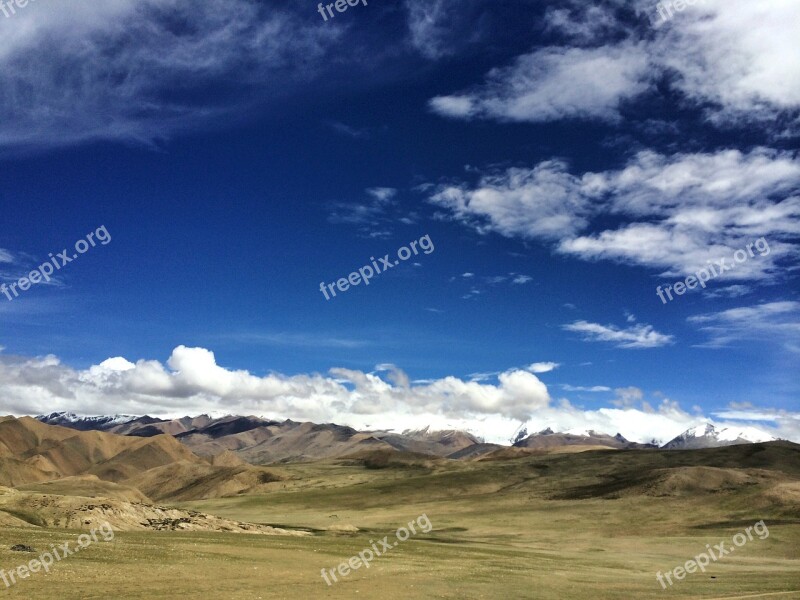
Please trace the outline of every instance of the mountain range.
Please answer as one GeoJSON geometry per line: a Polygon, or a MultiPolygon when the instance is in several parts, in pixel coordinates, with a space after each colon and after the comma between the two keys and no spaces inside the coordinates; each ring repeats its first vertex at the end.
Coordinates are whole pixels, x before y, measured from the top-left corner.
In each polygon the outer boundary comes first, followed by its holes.
{"type": "MultiPolygon", "coordinates": [[[[254,416],[229,415],[221,417],[205,415],[168,420],[146,416],[140,417],[124,415],[82,417],[73,413],[60,412],[36,417],[40,422],[85,431],[100,431],[135,437],[150,437],[169,434],[199,456],[209,458],[228,452],[249,464],[268,464],[342,457],[362,450],[410,452],[451,459],[475,459],[495,453],[506,447],[496,444],[488,444],[469,433],[455,430],[433,431],[427,428],[399,433],[387,431],[359,431],[346,426],[286,420],[276,421],[254,416]]],[[[619,433],[613,436],[592,430],[572,430],[557,432],[549,428],[529,435],[523,430],[512,445],[513,449],[550,450],[567,447],[622,449],[693,449],[771,441],[777,439],[753,427],[719,428],[709,422],[688,430],[661,446],[654,440],[648,443],[631,442],[619,433]]]]}
{"type": "MultiPolygon", "coordinates": [[[[567,473],[589,463],[610,464],[637,472],[630,463],[646,462],[653,469],[650,475],[639,473],[626,484],[635,494],[666,495],[702,488],[706,481],[737,487],[759,474],[746,475],[718,471],[747,463],[762,464],[739,445],[755,444],[753,453],[780,453],[796,447],[784,442],[765,443],[762,432],[705,426],[693,428],[669,443],[670,449],[685,448],[681,453],[592,431],[556,432],[550,429],[519,438],[513,447],[488,444],[462,431],[361,432],[340,425],[273,421],[252,416],[200,417],[166,420],[147,417],[81,417],[60,413],[40,417],[0,417],[0,525],[19,527],[27,524],[66,527],[109,520],[121,528],[212,530],[284,535],[282,528],[221,519],[156,504],[266,495],[291,487],[315,485],[313,477],[307,480],[299,473],[325,473],[336,467],[367,473],[380,469],[423,474],[471,470],[493,472],[487,461],[511,473],[534,460],[548,461],[567,473]],[[729,458],[721,447],[697,451],[710,445],[732,447],[729,458]],[[689,470],[673,470],[683,463],[689,470]]],[[[578,497],[622,493],[616,480],[590,479],[583,488],[558,493],[578,497]]]]}

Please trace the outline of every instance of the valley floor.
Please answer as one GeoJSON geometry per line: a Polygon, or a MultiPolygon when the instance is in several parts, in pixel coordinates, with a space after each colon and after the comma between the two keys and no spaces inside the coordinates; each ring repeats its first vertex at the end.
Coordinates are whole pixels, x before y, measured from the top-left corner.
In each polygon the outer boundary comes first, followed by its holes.
{"type": "MultiPolygon", "coordinates": [[[[179,598],[260,599],[352,598],[486,600],[539,599],[644,600],[653,598],[714,599],[753,598],[800,599],[800,505],[797,501],[796,463],[781,473],[765,468],[747,471],[755,483],[731,486],[724,478],[733,476],[721,467],[685,467],[680,484],[637,479],[648,461],[677,460],[659,455],[589,452],[571,456],[535,456],[513,460],[369,469],[342,461],[280,466],[285,478],[260,495],[189,502],[179,505],[236,520],[310,530],[313,536],[293,537],[200,532],[118,532],[113,542],[102,542],[56,564],[49,574],[37,573],[6,590],[0,580],[0,593],[11,599],[170,599],[179,598]],[[729,547],[733,536],[763,519],[770,536],[754,538],[707,567],[706,572],[690,574],[665,590],[657,581],[656,572],[668,572],[724,540],[729,547]],[[388,535],[424,514],[433,526],[427,534],[420,531],[370,563],[327,586],[320,569],[332,569],[388,535]],[[715,491],[705,490],[703,481],[717,477],[715,491]],[[780,501],[769,495],[781,491],[780,501]]],[[[37,555],[9,551],[10,545],[23,543],[42,551],[52,545],[74,540],[80,532],[67,530],[0,528],[0,568],[9,570],[37,555]]],[[[720,452],[712,463],[726,460],[720,452]]]]}

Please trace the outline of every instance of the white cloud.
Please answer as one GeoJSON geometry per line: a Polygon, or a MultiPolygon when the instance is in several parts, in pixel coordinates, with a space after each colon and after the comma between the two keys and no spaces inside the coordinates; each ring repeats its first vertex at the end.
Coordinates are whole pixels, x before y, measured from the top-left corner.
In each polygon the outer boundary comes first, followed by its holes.
{"type": "Polygon", "coordinates": [[[531,169],[512,168],[502,173],[483,175],[475,187],[471,188],[465,184],[437,187],[430,200],[435,204],[448,210],[455,218],[473,226],[481,232],[495,231],[507,237],[557,239],[574,233],[586,227],[592,210],[589,199],[580,193],[581,181],[567,172],[567,164],[561,161],[546,161],[531,169]]]}
{"type": "Polygon", "coordinates": [[[276,333],[261,333],[252,331],[244,333],[230,333],[219,336],[223,339],[234,341],[239,344],[246,344],[288,346],[320,348],[359,348],[369,345],[370,341],[354,338],[348,338],[321,334],[280,332],[276,333]]]}
{"type": "Polygon", "coordinates": [[[661,65],[679,74],[675,85],[693,101],[714,103],[709,112],[711,118],[720,122],[757,119],[768,121],[782,113],[800,107],[800,46],[796,43],[800,36],[800,3],[783,0],[706,0],[667,22],[652,45],[651,51],[661,65]]]}
{"type": "Polygon", "coordinates": [[[748,294],[753,290],[750,286],[739,284],[733,284],[735,285],[726,286],[713,290],[708,290],[705,295],[707,298],[712,299],[721,297],[732,298],[740,297],[748,294]]]}
{"type": "Polygon", "coordinates": [[[493,4],[488,0],[404,0],[403,5],[407,12],[407,24],[409,32],[409,40],[412,47],[425,57],[432,60],[457,54],[464,46],[479,42],[485,33],[482,24],[485,7],[493,4]]]}
{"type": "Polygon", "coordinates": [[[412,0],[407,2],[408,12],[408,25],[411,37],[411,43],[425,56],[429,58],[437,58],[452,51],[445,42],[449,32],[447,25],[447,17],[454,9],[450,0],[412,0]]]}
{"type": "Polygon", "coordinates": [[[446,184],[433,189],[429,201],[447,210],[451,217],[483,233],[495,232],[504,236],[555,243],[557,251],[586,260],[604,259],[658,269],[663,276],[685,276],[707,266],[708,261],[731,260],[733,254],[762,238],[767,247],[723,275],[722,280],[772,280],[784,271],[784,267],[800,253],[796,242],[800,229],[800,162],[792,153],[760,148],[745,152],[724,149],[714,153],[681,153],[668,156],[647,151],[636,154],[621,169],[572,175],[564,161],[548,160],[528,169],[514,168],[501,172],[482,175],[476,184],[446,184]],[[621,223],[616,229],[601,229],[611,215],[621,223]]]}
{"type": "Polygon", "coordinates": [[[725,273],[723,278],[743,280],[769,279],[779,271],[778,263],[787,260],[798,252],[790,242],[800,231],[800,198],[791,195],[800,185],[800,163],[789,153],[757,148],[746,154],[736,150],[726,150],[711,154],[677,154],[669,157],[650,152],[639,153],[621,170],[583,175],[584,193],[589,185],[597,197],[606,199],[607,211],[635,220],[616,228],[561,241],[559,251],[586,259],[607,259],[663,269],[663,276],[683,275],[697,271],[713,261],[725,258],[730,261],[734,252],[762,237],[768,237],[769,250],[725,273]]]}
{"type": "Polygon", "coordinates": [[[113,405],[114,411],[135,414],[217,410],[247,414],[258,412],[319,421],[346,420],[353,415],[380,415],[384,413],[431,414],[451,418],[466,418],[484,415],[498,415],[511,419],[525,419],[549,403],[548,389],[534,374],[518,369],[499,374],[497,385],[483,384],[447,377],[422,385],[410,385],[408,376],[392,365],[379,365],[377,371],[388,373],[388,383],[375,374],[340,368],[331,369],[330,376],[271,374],[261,377],[242,370],[230,370],[218,365],[214,354],[207,349],[178,346],[165,365],[153,360],[142,360],[132,363],[121,357],[109,359],[84,371],[77,371],[63,365],[54,357],[23,359],[4,356],[0,361],[0,393],[6,405],[15,412],[32,413],[79,409],[84,412],[104,413],[113,405]]]}
{"type": "Polygon", "coordinates": [[[560,366],[560,363],[552,362],[539,362],[531,364],[527,368],[527,370],[533,373],[537,374],[550,372],[554,370],[560,366]]]}
{"type": "Polygon", "coordinates": [[[606,392],[610,392],[612,388],[605,386],[573,386],[568,384],[564,384],[561,386],[565,391],[572,392],[589,392],[593,393],[606,392]]]}
{"type": "Polygon", "coordinates": [[[547,362],[543,362],[539,363],[534,363],[525,368],[532,373],[548,373],[556,369],[561,366],[561,363],[547,362]]]}
{"type": "MultiPolygon", "coordinates": [[[[620,433],[628,440],[641,443],[647,443],[653,440],[660,444],[666,443],[690,428],[710,422],[719,427],[741,427],[741,422],[720,421],[712,420],[702,415],[685,413],[674,401],[664,399],[654,408],[635,408],[628,406],[590,410],[582,410],[563,400],[556,406],[537,412],[533,418],[523,424],[529,431],[539,431],[549,427],[555,431],[582,430],[590,429],[611,435],[620,433]]],[[[800,413],[788,413],[774,427],[762,422],[754,424],[761,430],[773,436],[796,441],[800,439],[800,413]]]]}
{"type": "Polygon", "coordinates": [[[632,407],[643,402],[644,392],[639,388],[632,386],[624,388],[617,388],[614,390],[616,398],[612,402],[615,406],[624,407],[632,407]]]}
{"type": "Polygon", "coordinates": [[[565,330],[583,334],[583,340],[593,342],[607,342],[614,343],[617,347],[630,349],[637,348],[655,348],[665,346],[674,343],[674,336],[659,333],[650,325],[640,324],[623,329],[612,325],[603,325],[580,320],[563,326],[565,330]]]}
{"type": "MultiPolygon", "coordinates": [[[[329,375],[307,374],[288,376],[273,373],[263,376],[219,366],[213,353],[203,348],[177,347],[165,365],[153,360],[130,361],[118,356],[84,370],[74,370],[53,356],[30,358],[0,354],[0,395],[4,400],[4,410],[16,415],[45,413],[62,410],[92,415],[112,413],[143,414],[172,418],[189,414],[259,414],[273,418],[288,418],[337,423],[361,429],[417,429],[427,426],[437,429],[465,429],[495,442],[507,442],[523,422],[533,432],[549,426],[561,431],[578,428],[623,434],[629,440],[645,442],[655,438],[664,443],[704,419],[701,415],[688,415],[674,402],[664,399],[656,409],[637,409],[630,406],[587,411],[574,407],[564,399],[553,405],[546,387],[534,374],[519,369],[496,374],[497,384],[448,377],[411,382],[406,374],[392,364],[379,365],[374,373],[332,368],[329,375]]],[[[782,413],[779,428],[762,427],[769,432],[781,431],[781,437],[800,441],[800,415],[782,413]]],[[[589,391],[608,390],[599,385],[589,391]]]]}
{"type": "Polygon", "coordinates": [[[793,413],[783,410],[764,408],[759,408],[749,405],[736,408],[733,402],[730,409],[714,413],[714,417],[730,422],[734,422],[734,426],[739,426],[743,423],[756,426],[763,430],[769,430],[776,437],[797,442],[800,438],[800,413],[793,413]],[[764,427],[768,423],[775,423],[774,427],[764,427]]]}
{"type": "Polygon", "coordinates": [[[520,285],[525,284],[533,280],[532,276],[524,275],[520,274],[515,276],[512,281],[512,284],[515,284],[520,285]]]}
{"type": "Polygon", "coordinates": [[[398,190],[390,187],[373,187],[365,190],[369,200],[358,202],[336,202],[331,205],[328,219],[331,223],[357,226],[362,234],[372,238],[390,238],[393,232],[386,227],[395,222],[398,218],[396,212],[398,190]]]}
{"type": "Polygon", "coordinates": [[[545,48],[519,57],[511,67],[492,70],[484,86],[471,92],[433,98],[430,102],[431,109],[444,116],[467,119],[480,118],[492,118],[504,121],[524,121],[541,122],[570,117],[618,120],[620,103],[642,93],[650,87],[649,79],[650,67],[645,52],[636,44],[623,43],[617,46],[596,48],[545,48]]]}
{"type": "Polygon", "coordinates": [[[336,28],[308,25],[287,10],[276,6],[266,8],[250,0],[207,0],[200,3],[187,0],[73,0],[67,4],[41,2],[32,3],[12,19],[0,19],[0,108],[4,114],[0,126],[0,147],[45,147],[108,139],[149,143],[243,107],[251,97],[234,106],[224,100],[234,88],[245,93],[258,89],[262,97],[276,96],[290,82],[302,79],[338,33],[336,28]],[[218,93],[207,94],[208,87],[215,87],[218,93]]]}
{"type": "Polygon", "coordinates": [[[586,4],[577,4],[570,9],[548,7],[545,17],[546,26],[549,31],[557,32],[568,37],[574,42],[583,43],[590,43],[597,39],[619,31],[620,25],[613,13],[605,6],[586,4]]]}
{"type": "Polygon", "coordinates": [[[370,137],[370,130],[367,128],[358,128],[336,121],[329,121],[327,124],[335,131],[341,134],[354,139],[366,139],[370,137]]]}
{"type": "Polygon", "coordinates": [[[391,201],[397,194],[398,190],[394,188],[388,187],[376,187],[372,188],[367,188],[367,193],[380,203],[387,203],[391,201]]]}
{"type": "Polygon", "coordinates": [[[800,301],[778,301],[730,309],[719,312],[693,316],[688,318],[689,323],[698,325],[701,330],[709,336],[709,341],[700,346],[715,348],[728,347],[732,342],[751,340],[765,340],[782,342],[787,350],[794,352],[800,352],[794,344],[800,336],[800,301]]]}
{"type": "Polygon", "coordinates": [[[800,4],[784,0],[705,0],[676,14],[661,27],[638,29],[620,15],[632,8],[656,22],[656,2],[617,2],[617,14],[612,7],[587,7],[574,2],[571,9],[557,8],[546,12],[546,27],[569,37],[574,46],[547,46],[518,57],[514,65],[491,70],[484,85],[468,92],[438,96],[429,102],[437,113],[457,119],[488,118],[504,121],[544,121],[567,118],[618,119],[621,104],[656,91],[651,82],[663,77],[671,91],[680,93],[687,104],[704,109],[709,119],[719,125],[758,122],[779,134],[785,129],[797,131],[800,100],[800,25],[800,4]]]}
{"type": "Polygon", "coordinates": [[[13,255],[7,250],[0,248],[0,263],[13,263],[14,259],[13,255]]]}

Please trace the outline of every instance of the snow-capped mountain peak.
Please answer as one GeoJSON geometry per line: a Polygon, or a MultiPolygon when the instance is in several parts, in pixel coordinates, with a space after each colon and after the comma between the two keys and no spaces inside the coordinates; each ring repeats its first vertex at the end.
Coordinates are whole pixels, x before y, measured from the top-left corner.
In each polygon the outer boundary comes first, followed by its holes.
{"type": "Polygon", "coordinates": [[[774,437],[756,428],[747,426],[729,427],[718,427],[711,423],[703,423],[689,429],[663,446],[667,449],[684,449],[714,447],[741,444],[777,441],[774,437]]]}
{"type": "Polygon", "coordinates": [[[51,425],[60,425],[82,430],[87,429],[95,429],[102,430],[133,421],[139,418],[138,416],[120,414],[114,415],[86,416],[81,416],[71,412],[55,412],[50,414],[37,416],[36,419],[44,423],[51,425]]]}

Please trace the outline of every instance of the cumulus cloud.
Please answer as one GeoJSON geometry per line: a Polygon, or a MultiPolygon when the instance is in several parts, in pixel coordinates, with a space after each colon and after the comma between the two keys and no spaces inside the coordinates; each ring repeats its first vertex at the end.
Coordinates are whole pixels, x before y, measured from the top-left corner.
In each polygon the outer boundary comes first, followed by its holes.
{"type": "Polygon", "coordinates": [[[674,343],[674,336],[660,333],[650,325],[640,324],[626,328],[620,328],[613,325],[604,325],[581,320],[562,326],[565,330],[582,334],[584,340],[592,342],[610,342],[621,348],[631,349],[646,348],[655,348],[669,345],[674,343]]]}
{"type": "MultiPolygon", "coordinates": [[[[361,429],[386,429],[399,431],[429,426],[435,429],[463,429],[495,442],[506,442],[523,423],[533,432],[549,426],[560,431],[579,428],[622,434],[629,439],[646,443],[654,438],[664,443],[702,420],[702,415],[688,415],[674,402],[664,398],[656,408],[632,406],[641,399],[641,391],[634,387],[617,389],[618,398],[628,400],[618,407],[583,410],[563,400],[553,404],[546,386],[530,371],[514,369],[469,382],[453,376],[414,382],[399,368],[390,364],[378,365],[373,373],[341,368],[331,369],[328,375],[304,374],[289,376],[273,373],[261,376],[220,366],[211,350],[178,346],[165,364],[152,360],[131,361],[117,356],[83,370],[72,369],[54,356],[24,357],[0,354],[0,396],[3,400],[2,411],[18,415],[70,411],[88,415],[117,413],[173,417],[202,413],[225,414],[258,414],[273,418],[287,418],[344,424],[361,429]],[[485,382],[494,377],[496,384],[485,382]]],[[[784,438],[800,440],[800,416],[782,412],[778,429],[763,424],[765,431],[781,431],[784,438]]],[[[575,390],[608,391],[602,386],[575,390]]]]}
{"type": "Polygon", "coordinates": [[[615,406],[624,407],[632,407],[643,402],[644,392],[639,388],[631,386],[624,388],[618,388],[614,390],[616,398],[612,402],[615,406]]]}
{"type": "Polygon", "coordinates": [[[532,364],[527,367],[527,370],[533,373],[544,373],[552,371],[559,367],[561,363],[551,362],[538,362],[532,364]]]}
{"type": "Polygon", "coordinates": [[[800,34],[800,4],[781,0],[754,2],[747,0],[705,0],[669,21],[661,28],[650,49],[664,68],[678,74],[674,85],[690,99],[699,103],[711,103],[708,112],[711,119],[724,124],[732,122],[759,120],[766,122],[779,116],[795,113],[800,106],[800,47],[796,42],[800,34]]]}
{"type": "Polygon", "coordinates": [[[231,370],[218,365],[214,353],[206,349],[178,346],[165,364],[152,360],[141,360],[133,363],[121,357],[112,358],[83,371],[76,371],[62,364],[56,357],[24,358],[3,356],[0,362],[0,395],[12,411],[27,413],[80,409],[85,412],[142,414],[149,413],[163,414],[185,411],[225,411],[246,414],[255,412],[320,421],[344,420],[353,415],[380,415],[386,413],[429,414],[452,418],[464,418],[483,415],[497,415],[510,419],[527,419],[535,411],[547,406],[550,399],[546,386],[531,372],[512,370],[499,374],[496,385],[445,377],[422,385],[412,385],[405,373],[392,365],[379,365],[376,371],[389,374],[385,380],[377,374],[339,368],[331,369],[329,376],[315,374],[290,376],[271,374],[261,377],[242,370],[231,370]]]}

